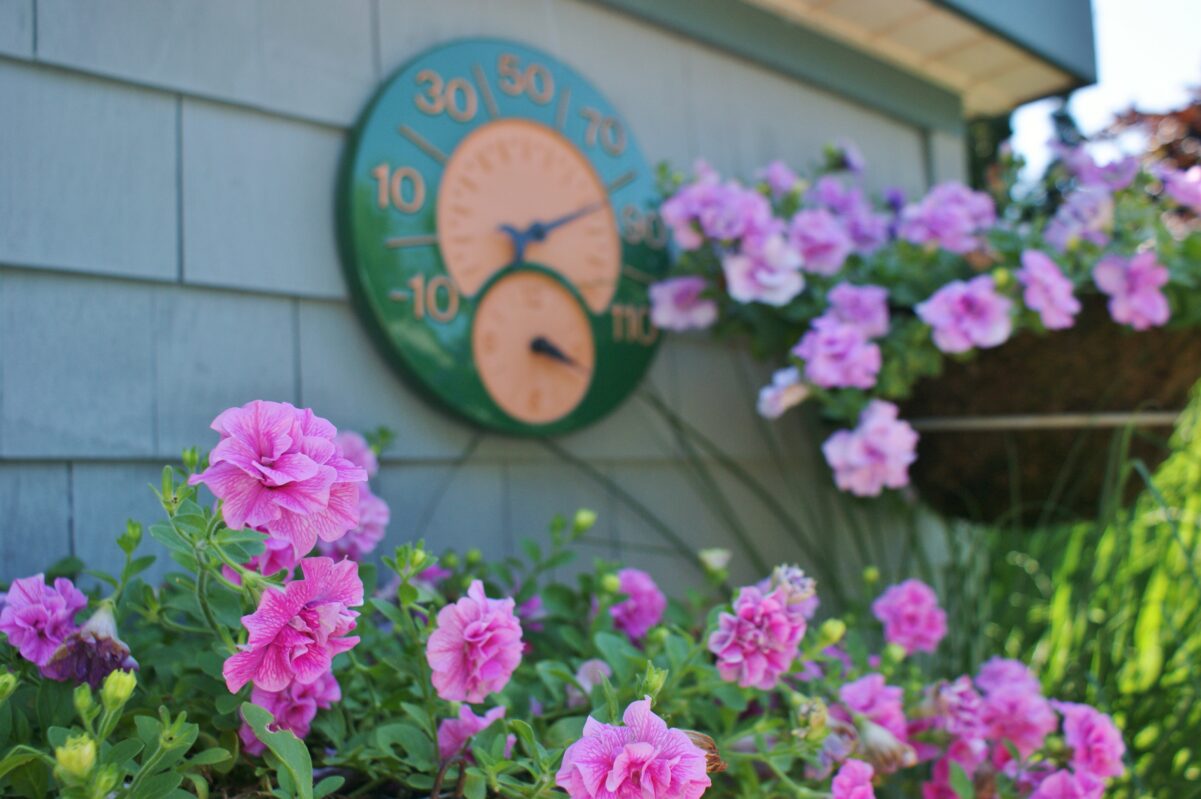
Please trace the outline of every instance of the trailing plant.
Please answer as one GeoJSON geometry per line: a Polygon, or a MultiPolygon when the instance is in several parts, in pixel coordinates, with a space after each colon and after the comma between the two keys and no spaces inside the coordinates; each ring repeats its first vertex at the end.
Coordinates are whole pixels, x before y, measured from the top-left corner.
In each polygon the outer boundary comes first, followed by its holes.
{"type": "Polygon", "coordinates": [[[809,398],[817,399],[828,419],[853,426],[834,433],[821,448],[838,486],[857,495],[872,496],[907,485],[909,467],[916,457],[917,433],[900,417],[896,402],[906,399],[917,381],[938,376],[947,359],[965,359],[981,349],[1003,346],[1017,330],[1046,333],[1071,327],[1089,295],[1107,303],[1113,322],[1140,331],[1169,324],[1193,327],[1201,323],[1201,234],[1194,213],[1201,210],[1201,169],[1180,170],[1130,157],[1099,164],[1085,147],[1065,148],[1037,191],[1019,193],[1014,186],[1022,163],[1010,153],[995,167],[991,194],[948,181],[913,202],[894,189],[874,203],[859,184],[865,164],[852,146],[828,149],[824,164],[805,180],[781,161],[767,165],[750,185],[723,178],[702,162],[690,177],[665,171],[667,198],[660,210],[677,247],[676,275],[651,287],[652,317],[657,326],[671,330],[710,328],[717,335],[746,341],[757,356],[788,363],[759,394],[759,412],[772,419],[809,398]]]}
{"type": "Polygon", "coordinates": [[[132,522],[117,541],[125,560],[119,575],[90,572],[102,585],[85,596],[68,574],[34,575],[12,583],[0,612],[0,793],[6,796],[131,797],[236,796],[569,797],[595,799],[731,797],[856,797],[921,790],[928,796],[1100,796],[1104,782],[1125,772],[1123,737],[1109,717],[1091,707],[1046,699],[1034,674],[1018,660],[991,659],[973,677],[938,673],[934,656],[948,630],[948,617],[929,585],[912,579],[887,587],[870,606],[817,623],[817,585],[798,568],[785,565],[733,594],[727,584],[728,553],[704,552],[708,588],[670,603],[648,573],[599,560],[568,585],[554,580],[596,520],[587,510],[552,523],[548,544],[525,541],[523,555],[488,563],[477,551],[436,557],[419,543],[404,544],[375,564],[366,561],[386,515],[366,489],[378,452],[358,436],[338,434],[329,421],[286,404],[257,401],[219,414],[213,425],[221,439],[206,457],[187,451],[181,467],[166,468],[157,491],[166,519],[149,527],[147,536],[170,555],[174,569],[157,587],[142,580],[156,557],[142,554],[143,528],[132,522]]]}

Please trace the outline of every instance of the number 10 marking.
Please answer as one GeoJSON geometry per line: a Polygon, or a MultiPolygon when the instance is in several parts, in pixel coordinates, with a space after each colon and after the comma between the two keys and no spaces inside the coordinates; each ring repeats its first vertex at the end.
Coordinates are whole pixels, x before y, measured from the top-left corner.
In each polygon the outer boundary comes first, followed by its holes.
{"type": "Polygon", "coordinates": [[[447,322],[455,318],[458,312],[460,303],[458,290],[448,276],[442,275],[435,276],[427,282],[424,275],[418,274],[411,278],[407,283],[412,292],[392,292],[391,297],[398,302],[413,298],[413,314],[415,319],[423,319],[427,314],[432,319],[439,322],[447,322]]]}

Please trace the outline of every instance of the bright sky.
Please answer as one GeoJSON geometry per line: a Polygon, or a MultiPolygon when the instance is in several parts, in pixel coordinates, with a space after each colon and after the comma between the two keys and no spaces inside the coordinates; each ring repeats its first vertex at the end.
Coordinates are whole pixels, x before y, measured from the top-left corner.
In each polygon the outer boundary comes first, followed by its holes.
{"type": "MultiPolygon", "coordinates": [[[[1133,105],[1143,111],[1164,111],[1184,105],[1190,97],[1190,88],[1201,85],[1201,0],[1093,0],[1099,83],[1074,93],[1068,106],[1081,129],[1088,134],[1105,127],[1115,115],[1133,105]]],[[[1054,136],[1049,114],[1058,106],[1058,100],[1043,100],[1019,108],[1013,116],[1014,148],[1027,158],[1029,175],[1040,175],[1050,158],[1047,143],[1054,136]]]]}

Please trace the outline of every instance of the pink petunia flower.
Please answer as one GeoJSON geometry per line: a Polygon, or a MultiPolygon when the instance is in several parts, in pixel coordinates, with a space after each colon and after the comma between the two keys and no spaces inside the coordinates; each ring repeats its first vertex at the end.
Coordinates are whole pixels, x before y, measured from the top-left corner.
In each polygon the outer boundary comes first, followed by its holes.
{"type": "Polygon", "coordinates": [[[630,704],[623,715],[624,726],[604,724],[589,717],[584,727],[582,738],[568,747],[563,756],[562,765],[556,776],[556,784],[567,792],[571,799],[699,799],[711,784],[707,773],[705,753],[681,730],[668,728],[665,722],[651,710],[650,697],[630,704]]]}
{"type": "Polygon", "coordinates": [[[1164,183],[1165,192],[1176,202],[1198,214],[1201,214],[1201,165],[1195,165],[1186,170],[1163,170],[1160,175],[1164,183]]]}
{"type": "Polygon", "coordinates": [[[210,466],[202,473],[190,476],[189,484],[205,484],[221,502],[223,520],[231,529],[258,528],[292,541],[297,558],[310,552],[318,540],[335,541],[358,524],[358,484],[366,481],[367,473],[341,454],[335,440],[337,428],[308,409],[299,410],[289,404],[257,400],[239,408],[231,408],[221,413],[211,425],[222,437],[210,454],[210,466]]]}
{"type": "Polygon", "coordinates": [[[875,385],[882,361],[881,351],[878,345],[868,340],[860,327],[826,316],[814,319],[809,330],[792,350],[793,354],[804,361],[804,376],[808,382],[824,388],[851,387],[868,389],[875,385]]]}
{"type": "Polygon", "coordinates": [[[827,296],[830,306],[829,314],[844,323],[858,327],[867,338],[876,338],[887,334],[889,327],[888,290],[880,286],[870,285],[856,286],[842,281],[832,288],[827,296]]]}
{"type": "Polygon", "coordinates": [[[947,632],[946,613],[939,607],[937,596],[931,587],[919,580],[911,579],[890,587],[872,604],[873,615],[885,626],[885,637],[888,642],[900,645],[910,654],[918,651],[933,652],[947,632]]]}
{"type": "Polygon", "coordinates": [[[745,244],[740,252],[730,252],[722,257],[722,266],[730,298],[743,303],[757,302],[777,307],[785,305],[797,296],[805,286],[804,277],[800,270],[802,265],[801,255],[788,240],[777,232],[769,235],[752,239],[745,244]]]}
{"type": "MultiPolygon", "coordinates": [[[[467,706],[460,706],[458,718],[440,721],[437,732],[437,744],[441,761],[446,762],[462,751],[469,762],[474,762],[471,750],[465,748],[467,744],[474,736],[505,716],[506,708],[502,706],[491,709],[482,716],[478,716],[467,706]]],[[[506,758],[510,755],[515,741],[515,736],[510,734],[507,738],[504,753],[506,758]]]]}
{"type": "Polygon", "coordinates": [[[542,621],[548,616],[542,598],[539,594],[535,594],[517,606],[515,612],[524,629],[540,633],[544,628],[542,621]]]}
{"type": "Polygon", "coordinates": [[[1011,308],[1012,301],[996,292],[993,278],[988,275],[981,275],[966,282],[958,280],[952,281],[935,292],[930,298],[916,306],[917,315],[933,328],[933,342],[944,353],[957,353],[968,351],[974,347],[987,348],[998,346],[1007,340],[1012,330],[1011,308]]]}
{"type": "Polygon", "coordinates": [[[940,683],[931,690],[931,699],[936,715],[936,724],[956,739],[967,740],[976,740],[984,737],[985,731],[982,720],[983,698],[976,690],[970,678],[966,676],[962,676],[953,681],[940,683]]]}
{"type": "Polygon", "coordinates": [[[758,171],[757,177],[766,183],[775,198],[779,199],[794,190],[800,181],[799,176],[784,161],[776,160],[771,162],[765,167],[758,171]]]}
{"type": "Polygon", "coordinates": [[[651,323],[663,330],[680,331],[708,328],[717,320],[718,308],[714,300],[700,296],[708,287],[708,282],[701,276],[682,276],[654,283],[649,288],[651,307],[651,323]]]}
{"type": "Polygon", "coordinates": [[[594,687],[602,684],[605,679],[612,677],[613,673],[611,668],[604,660],[596,659],[591,659],[583,662],[577,670],[575,680],[579,685],[579,689],[574,685],[567,685],[566,690],[567,703],[569,707],[579,707],[586,703],[594,687]]]}
{"type": "Polygon", "coordinates": [[[936,245],[951,252],[962,254],[979,249],[983,244],[980,234],[996,222],[996,213],[992,198],[986,193],[973,191],[960,183],[948,182],[934,186],[919,203],[908,205],[902,209],[898,229],[899,237],[916,244],[936,245]]]}
{"type": "Polygon", "coordinates": [[[718,672],[723,679],[744,686],[769,690],[776,685],[781,675],[791,668],[807,626],[804,616],[790,609],[788,593],[783,588],[764,594],[755,586],[742,587],[733,605],[733,613],[721,613],[717,628],[710,637],[707,648],[716,655],[718,672]]]}
{"type": "Polygon", "coordinates": [[[853,242],[838,218],[824,208],[813,208],[800,211],[794,215],[789,225],[789,236],[794,247],[800,252],[805,270],[822,275],[832,275],[840,270],[853,249],[853,242]]]}
{"type": "Polygon", "coordinates": [[[1107,189],[1097,186],[1082,186],[1068,195],[1044,230],[1044,239],[1059,252],[1065,252],[1083,241],[1102,247],[1109,242],[1114,219],[1114,204],[1112,196],[1107,189]]]}
{"type": "Polygon", "coordinates": [[[978,672],[975,682],[979,689],[987,694],[1009,686],[1016,686],[1035,693],[1041,693],[1041,686],[1038,679],[1027,665],[1018,660],[994,656],[984,663],[978,672]]]}
{"type": "Polygon", "coordinates": [[[868,763],[854,759],[848,759],[841,767],[832,782],[831,787],[832,799],[875,799],[872,781],[874,770],[868,763]]]}
{"type": "Polygon", "coordinates": [[[899,687],[887,685],[882,674],[872,673],[841,686],[839,690],[839,698],[849,711],[862,716],[873,723],[882,727],[902,742],[908,741],[907,724],[903,709],[903,690],[899,687]]]}
{"type": "MultiPolygon", "coordinates": [[[[1023,757],[1027,757],[1042,746],[1046,738],[1057,726],[1057,718],[1049,702],[1037,691],[1019,683],[1008,683],[995,688],[985,696],[981,718],[990,741],[1010,741],[1023,757]]],[[[994,751],[994,760],[1000,765],[1009,758],[1005,747],[997,747],[994,751]]]]}
{"type": "Polygon", "coordinates": [[[908,468],[915,460],[918,435],[909,424],[898,419],[898,409],[894,404],[881,400],[872,400],[861,414],[857,429],[837,431],[827,439],[822,448],[825,459],[833,471],[836,484],[840,489],[861,496],[876,496],[886,487],[901,488],[909,483],[908,468]]]}
{"type": "Polygon", "coordinates": [[[318,549],[322,554],[336,558],[347,558],[357,561],[363,561],[368,554],[373,551],[384,538],[390,519],[390,508],[384,500],[373,494],[365,483],[359,486],[359,524],[336,541],[318,541],[318,549]]]}
{"type": "Polygon", "coordinates": [[[829,211],[835,215],[851,240],[853,251],[865,255],[872,253],[887,241],[889,236],[889,217],[876,213],[860,188],[856,186],[849,186],[835,177],[826,176],[819,179],[806,195],[808,201],[829,211]]]}
{"type": "Polygon", "coordinates": [[[302,578],[288,583],[282,589],[270,588],[265,591],[255,612],[241,618],[250,636],[243,648],[225,661],[223,672],[228,689],[234,694],[249,682],[266,691],[282,691],[294,682],[313,683],[330,670],[333,657],[354,647],[360,638],[348,635],[355,627],[358,613],[350,609],[363,604],[363,587],[358,575],[358,564],[348,560],[337,562],[325,557],[313,557],[300,562],[302,578]]]}
{"type": "Polygon", "coordinates": [[[1086,773],[1097,778],[1120,777],[1126,770],[1122,761],[1125,751],[1125,746],[1121,734],[1109,716],[1087,705],[1067,702],[1054,702],[1053,706],[1063,717],[1064,740],[1072,752],[1072,766],[1079,773],[1086,773]]]}
{"type": "Polygon", "coordinates": [[[437,624],[427,643],[426,658],[433,672],[432,681],[439,696],[449,701],[480,702],[489,694],[503,689],[522,659],[522,628],[514,612],[515,603],[512,598],[491,599],[486,596],[482,582],[476,579],[470,585],[466,596],[440,610],[437,617],[437,624]]]}
{"type": "Polygon", "coordinates": [[[1039,312],[1043,325],[1050,330],[1071,328],[1074,323],[1074,318],[1082,306],[1073,294],[1073,285],[1050,257],[1038,250],[1024,250],[1021,256],[1022,268],[1017,273],[1017,278],[1025,287],[1023,298],[1027,307],[1039,312]]]}
{"type": "Polygon", "coordinates": [[[364,470],[369,478],[375,477],[379,470],[378,456],[363,436],[355,431],[342,431],[336,435],[335,442],[343,456],[353,464],[364,470]]]}
{"type": "Polygon", "coordinates": [[[67,578],[56,578],[52,587],[46,585],[44,575],[40,573],[33,576],[14,580],[7,593],[0,615],[0,632],[4,633],[9,643],[19,651],[22,657],[40,667],[45,665],[65,638],[77,628],[74,620],[77,613],[87,606],[87,598],[67,578]]]}
{"type": "Polygon", "coordinates": [[[1170,309],[1167,299],[1160,289],[1169,282],[1169,271],[1157,262],[1154,251],[1145,251],[1128,259],[1115,254],[1103,257],[1094,268],[1093,275],[1096,284],[1100,290],[1109,296],[1109,312],[1114,321],[1131,326],[1134,330],[1143,330],[1166,324],[1170,316],[1170,309]]]}
{"type": "Polygon", "coordinates": [[[987,760],[987,747],[984,741],[961,739],[952,742],[944,756],[936,761],[932,769],[932,779],[922,784],[922,799],[959,799],[959,795],[951,785],[950,779],[952,763],[958,764],[969,778],[974,777],[976,770],[987,760]]]}
{"type": "Polygon", "coordinates": [[[665,596],[648,573],[639,569],[625,568],[617,572],[620,584],[620,592],[629,598],[610,607],[610,614],[614,621],[614,625],[636,641],[644,637],[651,627],[659,623],[667,604],[665,596]]]}
{"type": "Polygon", "coordinates": [[[771,383],[761,388],[758,396],[757,412],[766,419],[775,419],[791,408],[803,402],[810,393],[809,387],[802,381],[799,370],[795,367],[787,367],[774,372],[771,383]]]}
{"type": "Polygon", "coordinates": [[[1127,156],[1115,159],[1103,164],[1098,163],[1083,146],[1069,148],[1060,146],[1056,148],[1066,167],[1083,186],[1100,187],[1113,191],[1124,189],[1130,185],[1139,172],[1139,162],[1136,156],[1127,156]]]}
{"type": "Polygon", "coordinates": [[[1031,795],[1029,799],[1102,799],[1104,788],[1103,783],[1087,774],[1075,774],[1066,770],[1060,770],[1052,773],[1043,779],[1031,795]]]}
{"type": "MultiPolygon", "coordinates": [[[[269,691],[255,686],[251,692],[250,701],[272,713],[274,720],[268,727],[272,731],[288,730],[301,739],[306,738],[319,709],[328,709],[341,700],[341,689],[333,673],[327,672],[309,684],[294,682],[280,691],[269,691]]],[[[243,722],[238,732],[244,748],[249,754],[257,756],[262,754],[266,747],[258,738],[249,724],[243,722]]]]}

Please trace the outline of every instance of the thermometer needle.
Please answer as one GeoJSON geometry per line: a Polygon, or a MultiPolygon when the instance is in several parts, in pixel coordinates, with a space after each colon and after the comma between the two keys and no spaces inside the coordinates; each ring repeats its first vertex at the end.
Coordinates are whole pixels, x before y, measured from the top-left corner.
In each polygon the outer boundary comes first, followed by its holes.
{"type": "Polygon", "coordinates": [[[531,352],[548,357],[577,369],[583,370],[582,365],[562,350],[556,345],[548,339],[542,336],[538,336],[531,340],[530,345],[531,352]]]}

